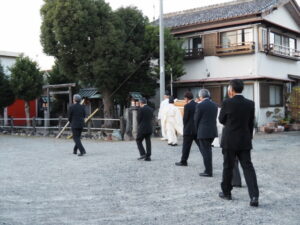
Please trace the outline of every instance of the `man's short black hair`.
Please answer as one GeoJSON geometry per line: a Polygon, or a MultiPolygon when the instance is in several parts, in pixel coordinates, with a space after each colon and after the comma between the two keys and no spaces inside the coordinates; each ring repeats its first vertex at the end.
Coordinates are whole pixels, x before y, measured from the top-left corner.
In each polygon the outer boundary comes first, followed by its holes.
{"type": "Polygon", "coordinates": [[[147,99],[143,97],[139,99],[139,102],[143,104],[147,104],[147,99]]]}
{"type": "Polygon", "coordinates": [[[193,99],[193,97],[194,97],[192,92],[188,91],[186,93],[185,91],[184,98],[190,99],[189,100],[193,99]]]}
{"type": "Polygon", "coordinates": [[[233,90],[234,91],[237,93],[242,93],[242,92],[244,88],[244,84],[242,80],[238,79],[234,79],[230,81],[229,84],[233,90]]]}

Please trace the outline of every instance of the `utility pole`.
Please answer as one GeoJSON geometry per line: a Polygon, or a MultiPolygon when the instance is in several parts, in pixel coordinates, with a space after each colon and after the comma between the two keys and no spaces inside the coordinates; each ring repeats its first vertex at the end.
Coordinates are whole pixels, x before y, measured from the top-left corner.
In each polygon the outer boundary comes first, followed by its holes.
{"type": "Polygon", "coordinates": [[[165,90],[165,67],[164,60],[165,62],[164,55],[164,30],[163,13],[163,0],[160,0],[160,21],[159,19],[160,33],[159,31],[160,35],[160,101],[162,101],[164,96],[165,90]]]}
{"type": "Polygon", "coordinates": [[[170,82],[171,92],[171,96],[173,96],[173,77],[172,68],[170,68],[170,73],[171,77],[170,82]]]}

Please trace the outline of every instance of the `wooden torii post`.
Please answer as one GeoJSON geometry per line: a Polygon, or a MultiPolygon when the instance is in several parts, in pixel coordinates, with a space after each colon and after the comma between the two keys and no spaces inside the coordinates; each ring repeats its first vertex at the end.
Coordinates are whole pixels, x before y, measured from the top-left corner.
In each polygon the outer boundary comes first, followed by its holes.
{"type": "Polygon", "coordinates": [[[69,104],[73,103],[72,102],[72,92],[71,87],[75,87],[77,85],[74,83],[67,83],[63,84],[47,85],[45,85],[43,87],[43,89],[46,89],[47,97],[48,108],[47,109],[45,115],[45,124],[44,122],[45,131],[46,133],[46,128],[49,127],[50,109],[50,96],[56,94],[68,94],[69,96],[69,104]],[[68,91],[56,91],[50,92],[51,89],[59,89],[62,88],[68,88],[68,91]]]}

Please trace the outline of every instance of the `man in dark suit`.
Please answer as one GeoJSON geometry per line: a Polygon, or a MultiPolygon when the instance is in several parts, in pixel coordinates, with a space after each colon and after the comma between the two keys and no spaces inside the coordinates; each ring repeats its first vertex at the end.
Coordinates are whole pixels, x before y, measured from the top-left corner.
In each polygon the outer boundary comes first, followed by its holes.
{"type": "Polygon", "coordinates": [[[197,133],[197,138],[199,142],[200,150],[203,157],[204,164],[205,168],[204,172],[199,174],[200,176],[209,177],[213,177],[212,158],[212,148],[211,146],[214,138],[218,136],[217,129],[216,121],[218,110],[217,106],[214,102],[210,100],[210,92],[205,89],[201,89],[199,92],[200,101],[202,101],[197,105],[194,117],[197,133]]]}
{"type": "Polygon", "coordinates": [[[73,102],[74,104],[70,106],[68,118],[71,125],[72,132],[75,145],[73,150],[73,154],[77,154],[77,150],[79,149],[80,153],[78,156],[82,156],[86,153],[85,149],[82,144],[80,138],[81,138],[81,134],[83,130],[84,125],[85,111],[84,106],[80,105],[81,97],[81,96],[77,94],[76,93],[73,97],[73,102]]]}
{"type": "Polygon", "coordinates": [[[224,126],[221,142],[222,151],[224,159],[223,168],[223,177],[221,185],[222,192],[219,193],[219,196],[224,199],[231,200],[232,180],[233,170],[236,158],[237,157],[242,167],[247,185],[250,198],[250,206],[258,206],[258,202],[259,192],[257,184],[256,174],[251,159],[250,151],[252,148],[252,141],[255,111],[254,102],[245,98],[241,94],[244,87],[243,80],[235,79],[230,82],[228,89],[228,94],[230,98],[225,100],[223,103],[219,117],[219,120],[224,126]]]}
{"type": "Polygon", "coordinates": [[[184,99],[186,103],[184,107],[183,124],[184,124],[183,135],[183,140],[182,155],[181,160],[180,162],[176,162],[175,165],[180,166],[188,166],[187,161],[189,157],[190,151],[193,141],[195,141],[199,148],[199,145],[197,137],[197,133],[194,120],[194,115],[197,103],[193,100],[193,96],[192,92],[188,91],[184,94],[184,99]]]}
{"type": "Polygon", "coordinates": [[[153,109],[147,105],[147,101],[144,97],[139,100],[140,104],[140,109],[138,110],[137,119],[138,127],[137,136],[136,140],[140,155],[141,156],[137,159],[140,160],[151,161],[151,140],[150,138],[153,130],[152,125],[153,113],[153,109]],[[144,138],[146,142],[146,152],[142,142],[143,142],[144,138]]]}

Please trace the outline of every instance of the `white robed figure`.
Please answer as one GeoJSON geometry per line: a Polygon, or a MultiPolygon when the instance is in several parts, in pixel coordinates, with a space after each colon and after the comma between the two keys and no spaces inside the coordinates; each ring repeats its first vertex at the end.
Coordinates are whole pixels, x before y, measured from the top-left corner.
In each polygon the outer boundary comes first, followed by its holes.
{"type": "Polygon", "coordinates": [[[167,140],[166,127],[165,118],[166,118],[165,114],[166,112],[166,108],[169,104],[169,93],[170,92],[166,91],[164,96],[164,100],[160,103],[160,106],[158,114],[158,120],[160,120],[161,124],[161,132],[162,136],[161,140],[167,140]]]}
{"type": "Polygon", "coordinates": [[[175,106],[174,105],[174,100],[171,96],[169,99],[169,103],[165,109],[165,113],[162,115],[166,118],[163,118],[164,123],[166,128],[166,133],[169,145],[176,146],[177,144],[177,138],[176,131],[177,133],[178,134],[183,135],[183,119],[181,115],[180,110],[175,106]]]}

